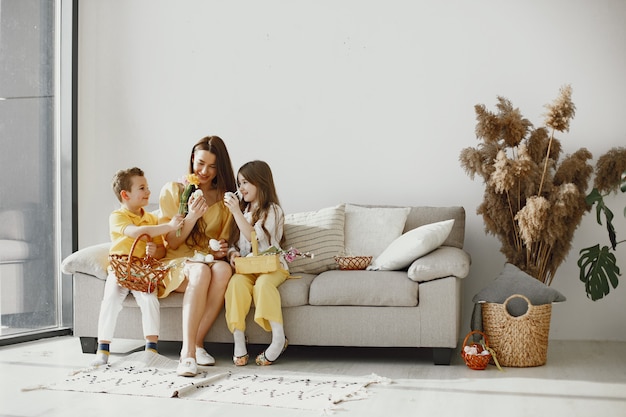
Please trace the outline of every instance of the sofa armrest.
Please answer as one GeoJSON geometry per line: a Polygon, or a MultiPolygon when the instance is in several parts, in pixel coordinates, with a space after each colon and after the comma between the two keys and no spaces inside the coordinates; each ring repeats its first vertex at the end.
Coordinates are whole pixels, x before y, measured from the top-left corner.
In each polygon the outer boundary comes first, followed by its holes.
{"type": "Polygon", "coordinates": [[[108,256],[111,243],[109,242],[83,248],[73,253],[64,259],[61,265],[62,272],[66,274],[73,274],[78,272],[94,276],[102,280],[106,280],[107,274],[107,270],[109,263],[108,256]]]}
{"type": "Polygon", "coordinates": [[[445,277],[450,276],[454,276],[458,278],[463,278],[468,275],[471,262],[470,255],[462,249],[450,246],[441,246],[430,253],[415,260],[409,267],[407,272],[410,279],[419,282],[423,282],[445,277]]]}

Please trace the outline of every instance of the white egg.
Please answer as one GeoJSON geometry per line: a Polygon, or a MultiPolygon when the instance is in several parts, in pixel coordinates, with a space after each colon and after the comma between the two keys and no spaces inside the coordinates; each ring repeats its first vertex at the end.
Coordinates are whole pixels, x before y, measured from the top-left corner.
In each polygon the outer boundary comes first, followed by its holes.
{"type": "Polygon", "coordinates": [[[209,242],[209,247],[214,251],[218,251],[221,249],[221,245],[219,241],[215,239],[211,239],[209,242]]]}
{"type": "Polygon", "coordinates": [[[214,256],[211,254],[207,254],[204,258],[204,262],[213,262],[214,260],[214,256]]]}

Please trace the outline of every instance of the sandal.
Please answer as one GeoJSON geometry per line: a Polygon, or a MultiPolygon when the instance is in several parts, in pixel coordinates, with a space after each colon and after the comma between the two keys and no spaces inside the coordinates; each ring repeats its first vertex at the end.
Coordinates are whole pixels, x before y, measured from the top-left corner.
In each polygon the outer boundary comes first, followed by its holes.
{"type": "Polygon", "coordinates": [[[246,366],[248,363],[249,358],[249,354],[246,354],[242,356],[233,356],[233,361],[234,365],[239,366],[246,366]]]}
{"type": "MultiPolygon", "coordinates": [[[[264,350],[257,356],[255,361],[257,365],[262,366],[266,366],[271,365],[279,358],[277,358],[272,361],[268,360],[265,354],[265,350],[264,350]]],[[[285,341],[283,349],[282,348],[281,355],[284,353],[288,346],[288,340],[285,336],[285,341]]]]}

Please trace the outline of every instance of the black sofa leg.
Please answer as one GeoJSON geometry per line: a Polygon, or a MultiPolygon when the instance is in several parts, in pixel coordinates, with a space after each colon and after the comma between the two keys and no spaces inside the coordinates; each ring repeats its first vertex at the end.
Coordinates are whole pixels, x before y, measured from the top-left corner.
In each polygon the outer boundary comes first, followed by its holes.
{"type": "Polygon", "coordinates": [[[84,353],[86,353],[95,354],[97,350],[97,338],[95,337],[80,337],[80,341],[83,354],[84,353]]]}
{"type": "Polygon", "coordinates": [[[453,349],[451,348],[433,348],[433,361],[435,365],[450,365],[451,361],[451,357],[453,349]]]}

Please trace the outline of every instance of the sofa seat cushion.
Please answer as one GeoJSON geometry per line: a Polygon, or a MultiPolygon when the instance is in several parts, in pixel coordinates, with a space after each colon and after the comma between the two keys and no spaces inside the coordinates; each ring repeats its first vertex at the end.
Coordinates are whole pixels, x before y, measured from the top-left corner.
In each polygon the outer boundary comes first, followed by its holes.
{"type": "Polygon", "coordinates": [[[408,279],[406,271],[364,271],[334,270],[324,272],[316,277],[310,285],[309,304],[317,306],[331,305],[352,306],[380,306],[391,307],[418,306],[418,283],[408,279]]]}
{"type": "MultiPolygon", "coordinates": [[[[309,288],[316,275],[308,274],[299,274],[297,277],[288,279],[278,288],[281,296],[281,304],[283,308],[290,307],[295,307],[308,305],[309,288]]],[[[159,299],[160,308],[181,308],[184,294],[180,293],[172,292],[167,297],[159,299]]],[[[138,307],[133,296],[129,294],[124,303],[124,307],[138,307]]]]}
{"type": "Polygon", "coordinates": [[[288,307],[295,307],[309,304],[309,297],[310,287],[316,276],[315,274],[306,274],[297,274],[296,277],[288,279],[279,286],[279,291],[281,298],[281,304],[283,308],[288,307]]]}

